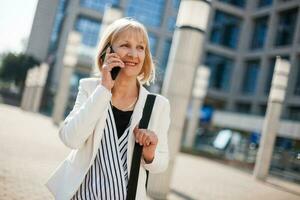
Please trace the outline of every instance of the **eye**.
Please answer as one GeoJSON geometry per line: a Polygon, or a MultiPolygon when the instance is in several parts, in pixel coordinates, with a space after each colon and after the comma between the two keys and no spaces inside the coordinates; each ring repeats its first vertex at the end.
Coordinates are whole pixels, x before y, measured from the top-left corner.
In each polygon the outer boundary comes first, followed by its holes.
{"type": "Polygon", "coordinates": [[[145,49],[144,46],[138,46],[137,48],[141,50],[144,50],[145,49]]]}
{"type": "Polygon", "coordinates": [[[126,43],[127,44],[122,44],[121,47],[128,47],[130,46],[126,43]]]}

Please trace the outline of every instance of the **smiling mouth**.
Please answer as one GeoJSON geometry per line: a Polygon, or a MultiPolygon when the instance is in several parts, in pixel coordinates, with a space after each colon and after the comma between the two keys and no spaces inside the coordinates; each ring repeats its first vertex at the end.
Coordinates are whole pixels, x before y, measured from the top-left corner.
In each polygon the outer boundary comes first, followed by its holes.
{"type": "Polygon", "coordinates": [[[124,62],[124,64],[128,66],[132,66],[132,67],[137,65],[137,63],[131,62],[124,62]]]}

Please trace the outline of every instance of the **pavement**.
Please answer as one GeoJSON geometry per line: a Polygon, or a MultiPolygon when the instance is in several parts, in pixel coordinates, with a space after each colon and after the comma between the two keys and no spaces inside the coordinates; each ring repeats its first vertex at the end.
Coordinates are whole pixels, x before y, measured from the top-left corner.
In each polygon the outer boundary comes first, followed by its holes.
{"type": "MultiPolygon", "coordinates": [[[[70,150],[63,145],[58,137],[58,127],[53,124],[50,118],[42,115],[23,111],[17,107],[0,104],[0,200],[46,200],[54,199],[44,185],[47,179],[60,162],[66,157],[70,150]]],[[[168,200],[254,200],[300,200],[300,185],[273,178],[268,178],[267,182],[261,182],[254,179],[251,174],[205,158],[179,153],[177,157],[171,183],[171,190],[168,200]]]]}

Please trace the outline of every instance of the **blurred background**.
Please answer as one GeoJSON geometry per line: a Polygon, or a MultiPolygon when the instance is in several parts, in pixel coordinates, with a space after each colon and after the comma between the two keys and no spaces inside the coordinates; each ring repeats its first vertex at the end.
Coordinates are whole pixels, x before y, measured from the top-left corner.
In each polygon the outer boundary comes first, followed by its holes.
{"type": "MultiPolygon", "coordinates": [[[[198,104],[194,104],[197,96],[187,96],[188,102],[181,133],[179,147],[181,160],[188,156],[195,160],[205,159],[205,162],[212,162],[251,175],[254,170],[260,143],[277,55],[288,61],[290,65],[290,71],[280,114],[270,162],[269,176],[285,183],[275,187],[295,196],[281,199],[300,199],[300,9],[300,0],[208,0],[209,10],[203,42],[194,44],[202,47],[201,54],[193,55],[193,48],[184,50],[197,59],[198,65],[205,66],[209,71],[205,95],[198,104]],[[190,129],[189,125],[196,113],[196,127],[190,129]],[[192,129],[193,135],[190,143],[186,143],[187,135],[192,129]]],[[[29,199],[25,197],[12,197],[6,185],[14,175],[14,171],[9,177],[5,175],[7,168],[16,165],[15,161],[5,160],[17,152],[6,150],[13,147],[4,143],[11,131],[15,131],[15,138],[23,129],[11,129],[6,126],[25,123],[26,130],[34,132],[30,125],[39,126],[34,121],[39,118],[54,122],[50,129],[56,134],[58,124],[72,109],[77,94],[79,79],[93,75],[97,43],[105,26],[119,13],[123,16],[130,16],[143,23],[148,29],[151,49],[157,68],[157,81],[147,88],[152,92],[163,93],[162,89],[167,74],[172,73],[168,64],[173,60],[169,55],[174,50],[174,32],[180,28],[176,22],[182,1],[178,0],[58,0],[32,0],[28,1],[14,0],[5,0],[0,3],[0,117],[0,137],[3,152],[1,160],[0,199],[29,199]],[[76,63],[70,68],[65,60],[71,35],[74,31],[80,35],[80,41],[76,43],[76,63]]],[[[170,192],[174,194],[170,199],[232,199],[225,190],[223,196],[198,196],[192,191],[187,194],[173,184],[170,192]]],[[[44,168],[44,177],[48,177],[62,157],[57,158],[51,154],[55,162],[51,163],[49,168],[44,168]]],[[[203,173],[206,169],[198,170],[195,175],[203,173]]],[[[236,199],[248,199],[239,195],[236,199]]],[[[210,192],[215,192],[212,184],[210,192]]],[[[48,193],[44,198],[51,198],[48,193]]],[[[57,146],[62,144],[56,141],[57,146]]],[[[195,81],[198,75],[194,75],[195,81]]],[[[179,182],[173,178],[173,182],[179,182]]]]}

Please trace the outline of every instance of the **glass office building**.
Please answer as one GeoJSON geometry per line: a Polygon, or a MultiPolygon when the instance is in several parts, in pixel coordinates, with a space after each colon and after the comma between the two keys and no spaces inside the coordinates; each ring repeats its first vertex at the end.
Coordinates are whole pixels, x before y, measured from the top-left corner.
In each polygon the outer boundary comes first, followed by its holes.
{"type": "MultiPolygon", "coordinates": [[[[276,0],[237,1],[233,0],[216,0],[211,2],[211,12],[209,20],[206,40],[204,44],[204,52],[199,64],[206,64],[211,70],[208,95],[206,99],[210,106],[233,112],[239,112],[240,107],[252,114],[262,115],[267,104],[267,99],[270,89],[274,69],[275,57],[279,55],[290,60],[292,64],[287,95],[284,103],[282,119],[297,119],[300,108],[300,91],[299,46],[300,40],[299,1],[295,0],[286,1],[276,0]]],[[[86,53],[95,51],[98,42],[105,5],[111,5],[118,6],[122,11],[124,16],[131,16],[144,23],[148,30],[151,51],[157,67],[157,89],[162,85],[172,41],[180,0],[157,0],[153,1],[139,0],[79,0],[75,1],[63,0],[49,1],[39,0],[28,46],[27,52],[42,60],[48,60],[51,64],[49,87],[55,92],[57,87],[62,66],[62,57],[66,43],[67,34],[74,29],[82,34],[82,45],[86,53]],[[47,7],[48,13],[43,12],[47,7]]],[[[89,76],[93,63],[91,58],[75,70],[81,77],[85,74],[89,76]]]]}

